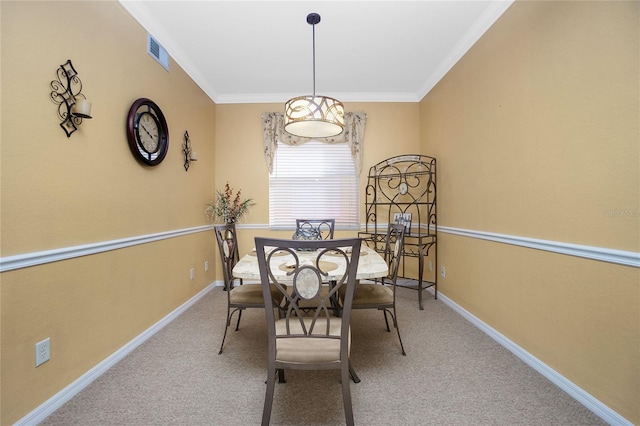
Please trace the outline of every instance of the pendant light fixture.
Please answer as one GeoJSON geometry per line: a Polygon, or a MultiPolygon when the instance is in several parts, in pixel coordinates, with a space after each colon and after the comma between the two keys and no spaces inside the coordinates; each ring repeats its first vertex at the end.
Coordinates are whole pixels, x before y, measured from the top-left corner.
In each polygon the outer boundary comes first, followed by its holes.
{"type": "Polygon", "coordinates": [[[316,13],[310,13],[306,19],[308,24],[312,25],[313,29],[313,95],[309,96],[302,96],[293,98],[286,102],[285,107],[285,119],[284,127],[286,131],[292,135],[311,138],[326,137],[334,136],[342,133],[344,126],[344,108],[342,103],[336,99],[329,97],[316,95],[315,78],[315,25],[319,23],[321,19],[320,15],[316,13]]]}

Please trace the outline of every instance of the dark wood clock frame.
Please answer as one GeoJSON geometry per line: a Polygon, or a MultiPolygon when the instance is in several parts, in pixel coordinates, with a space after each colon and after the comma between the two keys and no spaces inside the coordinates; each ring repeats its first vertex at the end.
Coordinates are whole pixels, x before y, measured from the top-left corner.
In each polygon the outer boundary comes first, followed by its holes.
{"type": "Polygon", "coordinates": [[[133,156],[142,163],[149,166],[155,166],[161,163],[164,159],[168,151],[169,143],[169,134],[166,119],[162,111],[156,103],[147,98],[138,98],[132,105],[128,113],[126,127],[128,143],[133,156]],[[151,153],[147,152],[139,138],[137,129],[138,121],[138,117],[143,113],[150,113],[157,119],[159,136],[157,151],[151,153]]]}

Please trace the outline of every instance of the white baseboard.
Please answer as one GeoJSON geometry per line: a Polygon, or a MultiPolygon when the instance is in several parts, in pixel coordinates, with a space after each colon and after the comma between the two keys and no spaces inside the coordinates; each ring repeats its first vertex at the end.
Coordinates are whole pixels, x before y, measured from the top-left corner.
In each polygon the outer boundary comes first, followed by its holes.
{"type": "Polygon", "coordinates": [[[91,369],[69,385],[60,391],[27,415],[14,424],[14,426],[29,426],[36,425],[41,422],[103,374],[110,368],[125,357],[131,352],[154,335],[163,328],[198,301],[216,286],[219,282],[214,282],[187,301],[149,328],[91,369]]]}
{"type": "MultiPolygon", "coordinates": [[[[633,426],[632,423],[560,374],[497,331],[482,321],[440,292],[438,292],[438,299],[458,313],[501,345],[507,349],[536,371],[541,374],[584,406],[610,425],[633,426]]],[[[433,293],[432,289],[427,290],[433,293]]]]}

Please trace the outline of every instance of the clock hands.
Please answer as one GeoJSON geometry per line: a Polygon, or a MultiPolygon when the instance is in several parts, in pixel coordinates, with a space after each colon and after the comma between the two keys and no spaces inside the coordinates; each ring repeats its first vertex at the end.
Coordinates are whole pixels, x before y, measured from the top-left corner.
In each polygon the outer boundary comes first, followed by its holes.
{"type": "Polygon", "coordinates": [[[143,123],[140,123],[140,128],[141,126],[143,130],[147,133],[149,137],[153,139],[154,137],[145,127],[143,123]]]}

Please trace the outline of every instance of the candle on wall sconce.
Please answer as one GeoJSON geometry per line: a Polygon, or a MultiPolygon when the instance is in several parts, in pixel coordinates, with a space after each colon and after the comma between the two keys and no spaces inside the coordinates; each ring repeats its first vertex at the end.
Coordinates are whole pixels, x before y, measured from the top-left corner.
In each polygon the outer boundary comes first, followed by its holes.
{"type": "Polygon", "coordinates": [[[86,118],[91,118],[91,103],[85,99],[79,98],[81,99],[77,99],[73,109],[73,115],[77,117],[86,118]]]}
{"type": "Polygon", "coordinates": [[[90,119],[91,105],[82,92],[82,82],[78,76],[78,74],[70,60],[67,60],[67,62],[59,66],[56,72],[56,80],[51,81],[50,86],[51,90],[50,97],[53,102],[58,105],[57,113],[60,120],[60,126],[65,132],[68,138],[77,128],[77,126],[81,124],[83,119],[90,119]]]}
{"type": "Polygon", "coordinates": [[[197,161],[198,156],[196,152],[191,151],[191,144],[189,136],[188,131],[185,131],[184,138],[183,148],[184,160],[184,165],[185,171],[188,171],[191,161],[197,161]]]}

